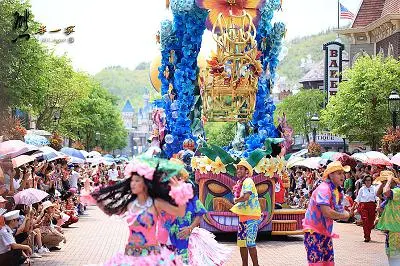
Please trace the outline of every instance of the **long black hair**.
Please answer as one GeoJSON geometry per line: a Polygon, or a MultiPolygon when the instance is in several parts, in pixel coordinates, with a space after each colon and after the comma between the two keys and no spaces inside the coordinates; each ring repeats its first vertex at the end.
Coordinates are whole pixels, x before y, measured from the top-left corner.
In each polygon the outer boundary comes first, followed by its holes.
{"type": "Polygon", "coordinates": [[[103,187],[91,193],[92,197],[97,201],[97,205],[108,215],[112,215],[114,214],[119,215],[125,212],[129,203],[136,199],[137,195],[132,194],[130,186],[131,180],[134,175],[140,176],[144,179],[144,183],[148,190],[149,197],[154,198],[152,199],[158,198],[162,199],[176,206],[177,205],[174,201],[169,195],[170,188],[168,182],[160,182],[164,176],[164,172],[159,171],[155,170],[152,180],[149,180],[140,175],[135,172],[132,172],[129,178],[110,186],[103,187]]]}

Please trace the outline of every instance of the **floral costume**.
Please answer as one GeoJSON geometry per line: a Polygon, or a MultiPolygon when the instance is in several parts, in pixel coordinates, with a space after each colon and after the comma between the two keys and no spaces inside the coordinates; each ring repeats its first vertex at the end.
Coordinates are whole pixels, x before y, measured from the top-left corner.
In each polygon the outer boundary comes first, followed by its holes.
{"type": "Polygon", "coordinates": [[[400,259],[400,211],[399,213],[400,205],[400,188],[398,187],[391,190],[391,194],[386,200],[386,204],[383,212],[376,227],[377,229],[381,230],[386,231],[386,253],[389,259],[400,259]]]}
{"type": "Polygon", "coordinates": [[[303,229],[305,233],[304,238],[304,243],[307,253],[307,257],[309,265],[334,265],[334,254],[332,238],[338,235],[332,234],[333,228],[333,220],[323,216],[320,206],[325,205],[337,211],[341,212],[345,209],[342,204],[344,196],[342,192],[338,190],[332,182],[328,179],[320,184],[313,192],[303,222],[303,229]]]}
{"type": "Polygon", "coordinates": [[[188,261],[188,255],[189,236],[185,239],[181,239],[177,236],[179,232],[182,228],[190,226],[196,217],[204,215],[207,211],[196,195],[187,203],[185,215],[184,217],[177,217],[174,221],[167,222],[167,226],[169,230],[169,234],[171,243],[177,250],[178,254],[182,255],[184,260],[188,261]]]}
{"type": "Polygon", "coordinates": [[[130,234],[126,245],[124,254],[120,253],[117,254],[104,264],[107,265],[125,265],[146,266],[161,265],[165,266],[176,265],[183,265],[179,256],[177,256],[172,252],[165,248],[161,248],[161,244],[168,238],[168,232],[161,226],[166,222],[162,216],[156,216],[149,211],[149,209],[153,204],[151,199],[148,200],[151,200],[150,207],[134,212],[130,207],[128,210],[123,216],[128,224],[130,234]]]}
{"type": "MultiPolygon", "coordinates": [[[[257,190],[254,181],[248,177],[242,182],[239,179],[238,184],[242,183],[242,187],[236,186],[237,189],[240,189],[240,196],[244,195],[245,193],[249,193],[250,195],[249,199],[244,202],[239,202],[234,205],[230,210],[239,216],[239,222],[237,240],[237,245],[240,247],[247,247],[251,248],[256,246],[256,240],[258,229],[259,222],[261,215],[261,208],[259,203],[257,190]]],[[[238,193],[234,190],[235,195],[238,193]]]]}

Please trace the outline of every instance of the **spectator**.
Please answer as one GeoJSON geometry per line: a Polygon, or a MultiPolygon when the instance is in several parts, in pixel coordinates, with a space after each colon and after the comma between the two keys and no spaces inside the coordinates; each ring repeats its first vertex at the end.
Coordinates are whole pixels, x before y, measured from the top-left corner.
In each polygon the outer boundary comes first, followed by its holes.
{"type": "Polygon", "coordinates": [[[32,254],[31,248],[27,245],[17,244],[17,243],[13,235],[13,230],[17,228],[18,224],[19,210],[14,210],[3,215],[5,219],[5,225],[0,231],[0,265],[19,265],[23,264],[27,257],[32,254]]]}
{"type": "Polygon", "coordinates": [[[375,189],[372,185],[372,178],[370,175],[366,175],[363,180],[364,185],[359,190],[354,204],[351,211],[352,215],[354,214],[354,210],[358,207],[360,213],[363,224],[364,238],[364,242],[369,242],[371,239],[370,235],[371,231],[374,226],[374,224],[376,213],[376,193],[375,189]]]}
{"type": "Polygon", "coordinates": [[[115,164],[113,163],[110,168],[107,172],[108,179],[109,185],[113,185],[114,184],[118,181],[119,177],[119,174],[117,169],[115,169],[115,164]]]}
{"type": "Polygon", "coordinates": [[[62,232],[60,228],[53,224],[54,214],[55,216],[55,211],[54,204],[49,201],[46,201],[42,204],[43,208],[41,214],[38,219],[40,226],[40,230],[42,237],[42,241],[45,246],[48,247],[50,251],[57,250],[61,249],[58,246],[63,240],[66,244],[66,239],[62,232]]]}

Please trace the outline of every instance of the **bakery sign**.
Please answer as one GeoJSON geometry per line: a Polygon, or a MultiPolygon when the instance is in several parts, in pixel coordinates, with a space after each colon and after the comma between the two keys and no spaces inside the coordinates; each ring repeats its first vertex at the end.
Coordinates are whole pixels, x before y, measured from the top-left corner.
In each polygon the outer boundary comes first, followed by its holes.
{"type": "Polygon", "coordinates": [[[341,80],[342,64],[342,53],[344,49],[344,44],[337,42],[330,42],[323,45],[323,48],[325,52],[325,77],[324,81],[326,96],[326,104],[328,103],[329,97],[336,94],[338,90],[338,86],[341,80]]]}

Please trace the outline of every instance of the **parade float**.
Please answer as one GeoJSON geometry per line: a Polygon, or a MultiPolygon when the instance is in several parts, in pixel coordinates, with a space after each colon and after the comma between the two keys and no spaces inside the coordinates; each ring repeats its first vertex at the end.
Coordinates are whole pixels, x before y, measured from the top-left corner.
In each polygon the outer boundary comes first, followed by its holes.
{"type": "Polygon", "coordinates": [[[150,67],[150,78],[155,89],[161,93],[161,99],[155,102],[157,107],[153,113],[152,155],[182,159],[197,186],[199,198],[208,211],[200,225],[211,232],[237,232],[238,217],[228,210],[233,206],[233,196],[232,189],[236,182],[236,171],[235,164],[242,158],[246,158],[253,168],[256,174],[252,177],[256,185],[262,210],[262,220],[258,230],[278,235],[301,234],[301,222],[306,211],[294,209],[276,209],[276,203],[282,204],[289,181],[285,167],[284,155],[293,143],[292,132],[284,117],[280,118],[278,127],[274,127],[274,113],[275,107],[270,95],[276,76],[276,69],[279,62],[278,58],[286,29],[282,22],[271,23],[274,13],[281,9],[281,0],[172,0],[166,2],[167,8],[172,10],[173,20],[163,20],[157,37],[162,55],[155,58],[150,67]],[[207,138],[203,125],[208,122],[235,122],[237,126],[236,136],[228,147],[221,147],[207,143],[207,138]],[[216,45],[216,51],[212,52],[206,60],[199,57],[203,33],[207,29],[211,32],[216,45]]]}

